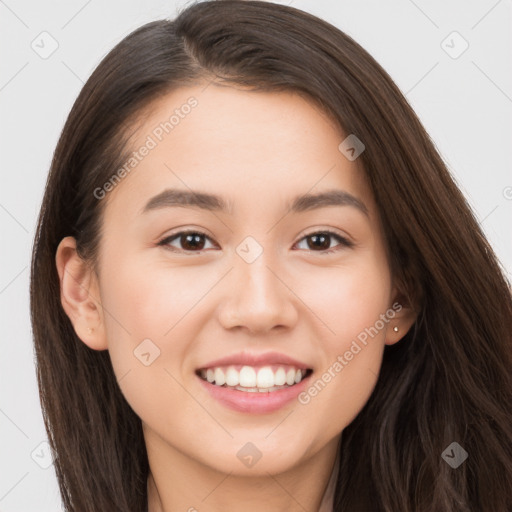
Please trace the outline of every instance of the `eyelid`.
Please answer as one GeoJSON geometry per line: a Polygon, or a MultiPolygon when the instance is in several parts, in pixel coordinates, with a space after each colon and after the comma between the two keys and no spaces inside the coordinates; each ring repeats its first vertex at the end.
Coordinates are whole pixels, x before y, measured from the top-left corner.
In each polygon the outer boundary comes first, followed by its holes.
{"type": "Polygon", "coordinates": [[[351,236],[343,232],[339,231],[334,228],[323,228],[314,228],[305,232],[301,234],[297,241],[299,241],[306,237],[316,234],[327,234],[338,237],[346,241],[346,242],[354,245],[356,243],[352,240],[351,236]]]}
{"type": "Polygon", "coordinates": [[[159,236],[156,245],[164,245],[166,241],[179,235],[192,234],[199,234],[204,236],[208,238],[212,241],[214,241],[214,237],[209,231],[204,228],[194,227],[196,226],[188,224],[184,226],[179,226],[168,232],[164,235],[159,236]]]}

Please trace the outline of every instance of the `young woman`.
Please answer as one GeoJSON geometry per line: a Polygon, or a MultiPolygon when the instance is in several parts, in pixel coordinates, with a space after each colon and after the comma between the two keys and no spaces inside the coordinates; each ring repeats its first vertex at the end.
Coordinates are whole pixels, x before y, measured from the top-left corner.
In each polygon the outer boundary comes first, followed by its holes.
{"type": "Polygon", "coordinates": [[[512,511],[512,298],[502,270],[472,213],[418,119],[388,75],[357,43],[333,26],[300,10],[267,2],[224,0],[191,4],[176,19],[151,22],[129,35],[107,55],[81,90],[56,147],[39,219],[32,264],[31,306],[41,400],[64,506],[67,511],[387,511],[512,511]]]}

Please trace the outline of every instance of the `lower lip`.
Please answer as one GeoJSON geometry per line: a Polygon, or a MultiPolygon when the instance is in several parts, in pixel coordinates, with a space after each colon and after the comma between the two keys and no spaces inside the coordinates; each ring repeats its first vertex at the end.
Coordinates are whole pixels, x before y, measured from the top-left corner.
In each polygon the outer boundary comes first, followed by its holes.
{"type": "Polygon", "coordinates": [[[201,383],[211,396],[230,409],[240,412],[256,414],[261,414],[270,413],[280,409],[294,400],[307,387],[312,373],[298,383],[292,386],[271,392],[246,392],[215,385],[198,377],[201,383]]]}

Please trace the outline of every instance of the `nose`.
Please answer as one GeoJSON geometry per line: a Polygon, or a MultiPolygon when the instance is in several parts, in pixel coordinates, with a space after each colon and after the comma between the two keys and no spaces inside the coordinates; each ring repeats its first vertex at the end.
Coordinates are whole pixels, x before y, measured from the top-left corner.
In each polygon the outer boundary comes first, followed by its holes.
{"type": "Polygon", "coordinates": [[[290,285],[285,280],[278,276],[275,260],[271,262],[265,250],[261,255],[254,261],[249,263],[235,253],[234,258],[234,267],[225,283],[226,291],[219,313],[219,320],[225,329],[244,329],[252,333],[265,333],[274,330],[292,327],[297,320],[298,315],[295,305],[296,298],[290,285]]]}

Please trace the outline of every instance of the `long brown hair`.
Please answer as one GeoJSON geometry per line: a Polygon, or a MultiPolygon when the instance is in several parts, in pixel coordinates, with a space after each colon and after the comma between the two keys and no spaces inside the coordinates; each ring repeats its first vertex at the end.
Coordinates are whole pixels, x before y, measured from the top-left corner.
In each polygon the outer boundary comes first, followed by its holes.
{"type": "Polygon", "coordinates": [[[177,87],[212,80],[267,91],[289,90],[300,93],[329,113],[345,134],[355,134],[366,145],[360,159],[378,206],[394,279],[401,284],[404,296],[420,311],[413,327],[398,344],[385,348],[381,372],[373,394],[353,422],[343,430],[335,511],[475,511],[494,512],[512,510],[512,300],[505,274],[464,198],[420,122],[393,80],[361,46],[335,27],[299,9],[260,1],[220,0],[190,4],[176,19],[150,22],[127,36],[102,60],[81,91],[66,122],[53,157],[40,214],[34,246],[31,275],[31,310],[41,404],[64,506],[67,511],[146,512],[148,464],[141,423],[120,392],[107,351],[92,351],[78,338],[61,305],[55,253],[62,237],[75,236],[79,255],[95,266],[104,201],[98,201],[94,193],[123,165],[128,149],[128,126],[156,99],[177,87]],[[440,455],[453,442],[459,443],[469,455],[466,461],[454,470],[440,455]]]}

